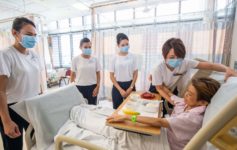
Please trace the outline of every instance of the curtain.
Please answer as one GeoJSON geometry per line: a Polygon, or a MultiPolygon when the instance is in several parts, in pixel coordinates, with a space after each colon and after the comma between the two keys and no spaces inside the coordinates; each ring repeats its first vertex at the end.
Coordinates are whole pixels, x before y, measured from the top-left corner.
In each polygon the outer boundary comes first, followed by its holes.
{"type": "Polygon", "coordinates": [[[106,97],[111,98],[112,81],[110,81],[108,68],[109,64],[109,60],[117,51],[116,41],[116,37],[117,33],[122,32],[128,35],[130,44],[130,52],[136,54],[139,62],[139,71],[138,78],[136,85],[138,91],[144,90],[148,90],[150,83],[148,80],[149,75],[151,70],[160,63],[163,59],[161,48],[165,41],[172,37],[181,38],[185,45],[187,53],[186,58],[192,59],[196,58],[200,58],[211,62],[220,63],[227,65],[229,65],[229,61],[231,44],[232,38],[235,8],[230,8],[223,18],[218,18],[218,13],[212,11],[211,15],[207,20],[206,18],[202,20],[184,22],[186,21],[178,21],[175,23],[171,23],[157,24],[146,26],[136,27],[128,27],[104,30],[96,30],[93,40],[93,46],[96,52],[96,56],[100,59],[102,66],[102,74],[101,91],[98,97],[106,97]]]}
{"type": "Polygon", "coordinates": [[[0,50],[4,50],[6,48],[14,42],[10,32],[3,30],[1,31],[0,32],[0,50]]]}

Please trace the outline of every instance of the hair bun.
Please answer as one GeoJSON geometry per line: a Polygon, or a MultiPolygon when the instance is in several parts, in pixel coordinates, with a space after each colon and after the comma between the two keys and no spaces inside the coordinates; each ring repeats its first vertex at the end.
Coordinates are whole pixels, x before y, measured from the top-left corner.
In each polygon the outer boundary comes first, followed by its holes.
{"type": "Polygon", "coordinates": [[[117,40],[117,44],[119,44],[122,40],[127,39],[125,40],[129,40],[127,35],[123,33],[118,33],[116,37],[117,40]]]}

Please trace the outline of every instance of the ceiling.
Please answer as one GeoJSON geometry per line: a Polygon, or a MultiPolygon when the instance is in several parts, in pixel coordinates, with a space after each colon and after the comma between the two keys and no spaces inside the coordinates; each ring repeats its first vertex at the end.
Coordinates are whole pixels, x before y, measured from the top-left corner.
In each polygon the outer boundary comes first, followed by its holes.
{"type": "Polygon", "coordinates": [[[56,20],[62,18],[68,17],[69,16],[82,15],[89,12],[88,11],[88,10],[77,8],[76,9],[73,5],[80,3],[82,7],[84,7],[89,6],[94,3],[101,2],[107,0],[56,0],[0,0],[0,14],[1,12],[0,20],[4,19],[18,16],[26,14],[36,14],[41,16],[46,17],[47,20],[56,20]]]}
{"type": "Polygon", "coordinates": [[[129,7],[135,7],[136,5],[145,6],[143,5],[147,3],[150,5],[155,5],[158,3],[170,1],[175,1],[173,0],[0,0],[0,20],[1,24],[5,20],[11,18],[28,14],[32,14],[44,17],[45,20],[50,21],[63,19],[67,18],[80,16],[85,15],[87,15],[91,13],[89,7],[93,7],[106,5],[106,7],[100,7],[95,10],[98,11],[104,11],[117,9],[129,7]],[[111,5],[111,3],[115,3],[118,5],[111,5]],[[130,1],[126,3],[124,3],[126,1],[130,1]]]}
{"type": "Polygon", "coordinates": [[[105,1],[109,1],[107,0],[57,0],[0,0],[0,14],[1,12],[0,20],[14,17],[26,14],[34,14],[42,16],[46,18],[46,20],[56,20],[75,16],[79,16],[83,15],[88,14],[90,13],[89,8],[92,4],[99,3],[105,1]],[[75,5],[79,5],[76,9],[75,5]]]}

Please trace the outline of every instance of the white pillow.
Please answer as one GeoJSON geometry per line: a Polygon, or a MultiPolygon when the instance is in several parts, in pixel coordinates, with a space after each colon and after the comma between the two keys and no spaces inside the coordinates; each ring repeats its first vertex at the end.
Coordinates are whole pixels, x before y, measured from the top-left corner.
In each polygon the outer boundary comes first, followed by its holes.
{"type": "Polygon", "coordinates": [[[237,96],[237,77],[230,77],[227,81],[226,83],[222,84],[220,88],[217,92],[213,97],[210,104],[208,106],[205,112],[204,118],[203,121],[203,125],[204,125],[214,117],[217,113],[218,112],[229,102],[235,97],[237,96]]]}
{"type": "Polygon", "coordinates": [[[54,137],[57,133],[60,128],[69,118],[69,114],[72,107],[78,105],[87,103],[86,102],[86,101],[81,94],[77,89],[76,86],[70,85],[71,86],[64,87],[57,90],[51,93],[49,93],[32,98],[16,104],[16,105],[12,106],[12,108],[24,118],[27,120],[29,120],[35,130],[36,142],[37,149],[46,149],[49,145],[53,143],[54,137]],[[22,110],[26,108],[26,113],[22,110]]]}
{"type": "MultiPolygon", "coordinates": [[[[220,88],[217,93],[216,93],[212,99],[210,104],[208,106],[205,112],[204,118],[203,121],[203,126],[209,122],[217,113],[235,97],[237,97],[237,77],[232,77],[228,79],[226,83],[222,84],[220,88]]],[[[206,145],[204,145],[203,149],[208,150],[217,150],[211,143],[207,142],[206,145]]]]}

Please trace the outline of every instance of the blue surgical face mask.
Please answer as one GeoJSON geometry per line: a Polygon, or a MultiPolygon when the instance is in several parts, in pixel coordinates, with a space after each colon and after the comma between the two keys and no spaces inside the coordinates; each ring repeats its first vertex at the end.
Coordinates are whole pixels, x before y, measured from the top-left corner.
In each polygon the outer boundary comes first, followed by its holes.
{"type": "Polygon", "coordinates": [[[88,48],[86,48],[82,50],[82,52],[83,54],[88,56],[92,54],[92,49],[88,48]]]}
{"type": "Polygon", "coordinates": [[[25,35],[24,34],[20,43],[24,48],[33,48],[37,43],[37,37],[33,36],[25,35]]]}
{"type": "Polygon", "coordinates": [[[168,58],[167,63],[170,67],[175,68],[181,65],[183,60],[184,59],[169,59],[168,58]]]}
{"type": "Polygon", "coordinates": [[[126,53],[128,52],[129,48],[129,46],[124,46],[120,48],[120,51],[126,53]]]}

